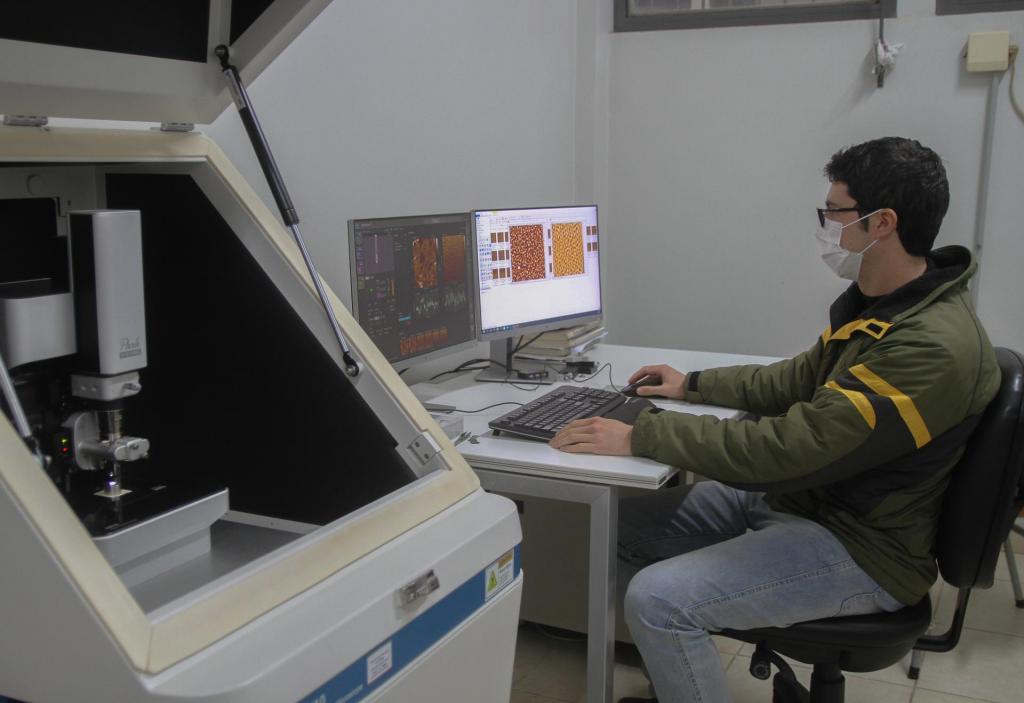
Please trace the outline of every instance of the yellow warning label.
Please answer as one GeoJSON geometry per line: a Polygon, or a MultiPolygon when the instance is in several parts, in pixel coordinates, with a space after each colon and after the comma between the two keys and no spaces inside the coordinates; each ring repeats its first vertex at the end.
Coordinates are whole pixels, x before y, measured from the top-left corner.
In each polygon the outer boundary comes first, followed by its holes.
{"type": "Polygon", "coordinates": [[[485,600],[491,597],[512,581],[514,577],[514,550],[510,550],[504,554],[497,560],[487,567],[485,571],[485,600]]]}

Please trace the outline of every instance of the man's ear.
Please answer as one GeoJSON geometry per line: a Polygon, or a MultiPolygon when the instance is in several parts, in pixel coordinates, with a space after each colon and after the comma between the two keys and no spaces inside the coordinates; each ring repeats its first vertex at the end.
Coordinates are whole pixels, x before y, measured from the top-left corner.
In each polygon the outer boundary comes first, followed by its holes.
{"type": "Polygon", "coordinates": [[[897,234],[898,224],[898,217],[895,211],[889,208],[885,208],[878,211],[872,219],[874,220],[874,231],[872,234],[879,239],[897,234]]]}

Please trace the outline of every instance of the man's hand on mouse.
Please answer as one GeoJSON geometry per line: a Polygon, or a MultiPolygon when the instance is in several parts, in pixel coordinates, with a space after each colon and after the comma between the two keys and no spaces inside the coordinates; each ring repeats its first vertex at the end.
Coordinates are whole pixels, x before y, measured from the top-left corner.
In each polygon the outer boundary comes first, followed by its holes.
{"type": "Polygon", "coordinates": [[[552,447],[570,453],[584,453],[626,456],[631,455],[631,441],[632,427],[620,421],[601,417],[593,417],[572,421],[561,430],[548,442],[552,447]]]}
{"type": "Polygon", "coordinates": [[[636,388],[636,395],[641,396],[660,396],[672,399],[683,400],[685,395],[685,374],[665,364],[643,366],[629,377],[628,383],[632,383],[648,375],[660,377],[660,383],[658,384],[640,386],[636,388]]]}

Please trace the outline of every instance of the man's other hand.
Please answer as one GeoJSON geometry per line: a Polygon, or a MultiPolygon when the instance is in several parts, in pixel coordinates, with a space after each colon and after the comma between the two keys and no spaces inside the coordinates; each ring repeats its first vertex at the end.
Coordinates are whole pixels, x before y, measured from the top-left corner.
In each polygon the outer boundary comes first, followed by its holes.
{"type": "Polygon", "coordinates": [[[660,396],[672,399],[683,400],[685,395],[685,383],[686,375],[670,366],[663,364],[657,365],[647,365],[642,367],[630,376],[627,383],[632,383],[648,375],[658,376],[661,380],[660,384],[641,386],[636,389],[637,396],[660,396]]]}
{"type": "Polygon", "coordinates": [[[549,443],[552,447],[570,453],[590,453],[594,454],[627,456],[631,455],[631,441],[632,427],[620,421],[599,417],[592,417],[571,422],[556,434],[549,443]]]}

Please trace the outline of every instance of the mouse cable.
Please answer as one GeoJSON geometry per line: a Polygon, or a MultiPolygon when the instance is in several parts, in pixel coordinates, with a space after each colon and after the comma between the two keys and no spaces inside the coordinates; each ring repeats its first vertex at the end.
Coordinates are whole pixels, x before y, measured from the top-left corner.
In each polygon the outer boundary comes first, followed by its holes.
{"type": "Polygon", "coordinates": [[[577,383],[582,383],[590,380],[598,376],[606,369],[608,370],[609,383],[616,392],[621,392],[614,382],[612,372],[612,364],[609,362],[605,362],[597,371],[590,375],[579,379],[578,374],[573,374],[567,378],[571,381],[577,383]]]}
{"type": "Polygon", "coordinates": [[[488,409],[504,405],[508,405],[510,404],[520,406],[525,405],[522,402],[510,401],[496,403],[476,410],[466,410],[455,408],[453,412],[458,412],[466,414],[471,414],[481,412],[488,409]]]}

